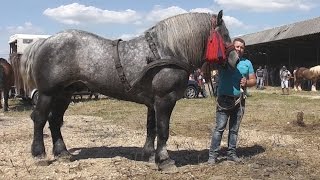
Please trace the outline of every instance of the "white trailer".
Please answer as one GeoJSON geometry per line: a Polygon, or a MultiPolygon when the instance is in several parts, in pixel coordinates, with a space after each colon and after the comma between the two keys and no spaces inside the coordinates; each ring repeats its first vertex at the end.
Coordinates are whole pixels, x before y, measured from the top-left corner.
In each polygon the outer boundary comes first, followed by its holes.
{"type": "Polygon", "coordinates": [[[51,35],[45,35],[23,34],[15,34],[11,36],[10,36],[9,40],[10,52],[9,57],[9,61],[13,67],[15,79],[15,95],[16,97],[20,97],[26,100],[31,99],[32,103],[36,103],[38,97],[38,93],[36,87],[31,87],[27,85],[27,87],[23,86],[22,78],[19,70],[21,65],[20,64],[20,58],[27,46],[34,42],[38,41],[38,40],[47,38],[51,35]]]}

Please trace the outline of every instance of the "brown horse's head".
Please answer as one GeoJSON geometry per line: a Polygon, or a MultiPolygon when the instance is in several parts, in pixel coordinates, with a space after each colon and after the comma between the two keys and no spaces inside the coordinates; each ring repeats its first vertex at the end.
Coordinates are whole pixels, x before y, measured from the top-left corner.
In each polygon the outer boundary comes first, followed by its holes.
{"type": "Polygon", "coordinates": [[[1,77],[3,81],[1,82],[5,83],[2,85],[7,87],[4,87],[10,89],[13,85],[14,87],[14,75],[12,66],[10,65],[6,59],[2,58],[0,58],[0,64],[2,68],[3,73],[2,71],[1,76],[1,77]]]}

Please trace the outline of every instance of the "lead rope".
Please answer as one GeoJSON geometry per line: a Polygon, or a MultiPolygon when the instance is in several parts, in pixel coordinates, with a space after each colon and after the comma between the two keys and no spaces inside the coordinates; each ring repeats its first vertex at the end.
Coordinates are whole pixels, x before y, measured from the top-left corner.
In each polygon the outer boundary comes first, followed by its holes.
{"type": "MultiPolygon", "coordinates": [[[[244,98],[245,100],[247,96],[246,95],[242,87],[240,87],[240,92],[241,92],[239,97],[235,102],[235,103],[227,107],[223,107],[219,104],[218,99],[218,98],[215,99],[218,107],[222,109],[223,110],[230,110],[235,107],[235,106],[239,104],[242,112],[241,113],[241,120],[242,118],[244,113],[243,110],[242,101],[244,98]]],[[[212,84],[212,81],[211,82],[212,84]]]]}

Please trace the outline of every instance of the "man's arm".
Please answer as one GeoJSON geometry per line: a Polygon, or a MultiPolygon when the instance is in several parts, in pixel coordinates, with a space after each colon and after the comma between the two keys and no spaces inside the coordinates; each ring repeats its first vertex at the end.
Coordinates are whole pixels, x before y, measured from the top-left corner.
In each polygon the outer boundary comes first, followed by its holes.
{"type": "Polygon", "coordinates": [[[240,85],[244,87],[251,87],[256,85],[256,77],[254,73],[250,74],[249,73],[248,79],[245,77],[242,78],[240,82],[240,85]]]}

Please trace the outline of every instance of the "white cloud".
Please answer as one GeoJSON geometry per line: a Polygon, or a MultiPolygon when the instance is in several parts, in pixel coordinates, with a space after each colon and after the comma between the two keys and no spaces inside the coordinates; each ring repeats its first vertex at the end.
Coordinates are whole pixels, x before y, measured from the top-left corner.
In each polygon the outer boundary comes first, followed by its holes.
{"type": "Polygon", "coordinates": [[[119,37],[117,38],[124,40],[129,40],[139,36],[141,34],[123,34],[119,37]]]}
{"type": "Polygon", "coordinates": [[[176,6],[172,6],[167,8],[162,8],[159,6],[155,6],[153,10],[149,13],[146,16],[146,20],[153,22],[157,22],[172,16],[184,13],[185,13],[189,12],[181,8],[176,6]]]}
{"type": "Polygon", "coordinates": [[[235,27],[240,28],[238,27],[242,28],[245,27],[245,24],[241,21],[233,17],[229,16],[223,16],[223,19],[227,26],[228,27],[235,27]]]}
{"type": "Polygon", "coordinates": [[[43,32],[44,31],[40,28],[35,26],[30,22],[26,22],[22,25],[18,26],[8,26],[6,27],[6,31],[10,34],[24,33],[39,34],[39,33],[42,34],[43,32]]]}
{"type": "Polygon", "coordinates": [[[212,9],[206,8],[194,8],[196,9],[191,9],[190,12],[194,12],[205,13],[209,13],[214,14],[215,13],[212,9]]]}
{"type": "Polygon", "coordinates": [[[226,9],[240,9],[252,11],[263,12],[277,11],[284,10],[309,10],[313,7],[312,6],[311,2],[307,0],[256,0],[214,0],[216,3],[226,9]]]}
{"type": "Polygon", "coordinates": [[[142,18],[136,11],[129,9],[122,11],[114,11],[104,10],[91,6],[87,6],[76,3],[72,3],[74,4],[65,5],[55,8],[49,8],[44,11],[43,14],[60,22],[66,24],[72,24],[79,25],[77,24],[100,23],[119,23],[124,24],[129,23],[133,23],[142,18]]]}

